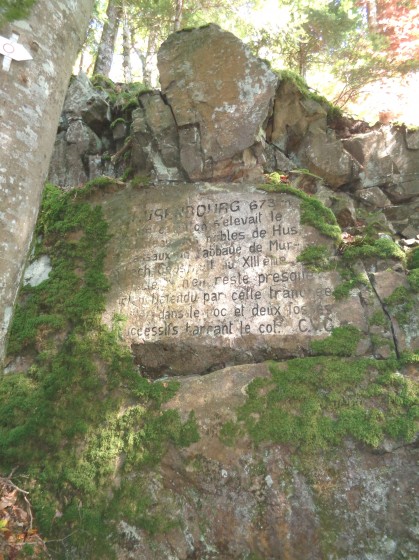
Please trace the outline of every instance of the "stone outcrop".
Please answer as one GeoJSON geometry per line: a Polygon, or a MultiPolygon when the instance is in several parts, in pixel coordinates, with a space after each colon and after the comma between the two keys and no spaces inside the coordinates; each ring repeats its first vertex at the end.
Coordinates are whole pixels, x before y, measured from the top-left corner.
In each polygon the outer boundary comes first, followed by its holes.
{"type": "Polygon", "coordinates": [[[64,188],[70,188],[84,184],[87,180],[104,174],[105,170],[102,164],[101,156],[109,142],[106,137],[109,130],[111,116],[110,107],[105,95],[94,88],[85,74],[81,74],[72,80],[66,95],[50,166],[48,180],[64,188]]]}
{"type": "Polygon", "coordinates": [[[162,92],[171,108],[178,128],[182,166],[192,181],[234,178],[239,170],[260,166],[259,156],[263,139],[263,125],[269,114],[277,82],[277,78],[267,65],[253,56],[248,48],[232,34],[221,30],[218,26],[210,25],[204,28],[173,34],[161,46],[158,56],[158,63],[162,92]]]}
{"type": "MultiPolygon", "coordinates": [[[[110,176],[80,192],[80,198],[104,216],[110,239],[104,242],[106,281],[96,269],[87,277],[82,259],[76,259],[74,277],[82,292],[81,303],[94,292],[96,277],[107,292],[97,312],[111,329],[93,333],[90,342],[95,354],[87,367],[99,372],[97,378],[74,377],[77,390],[105,399],[115,394],[116,409],[90,436],[100,443],[84,456],[83,470],[60,474],[81,513],[79,474],[86,475],[96,501],[96,491],[106,492],[106,501],[136,486],[146,507],[131,503],[105,526],[118,560],[261,560],[365,560],[414,559],[418,553],[418,479],[413,414],[417,368],[411,356],[419,350],[417,264],[406,267],[406,247],[418,245],[419,133],[389,124],[373,127],[341,117],[331,122],[326,103],[305,93],[290,79],[279,79],[236,38],[213,25],[173,34],[158,53],[162,90],[138,93],[125,113],[81,76],[71,83],[60,125],[49,179],[66,189],[103,174],[110,176]],[[195,418],[200,438],[187,448],[173,445],[183,440],[167,425],[168,440],[157,440],[162,387],[173,387],[169,379],[179,383],[178,392],[163,404],[163,412],[177,410],[183,420],[195,418]],[[304,365],[309,387],[288,394],[280,383],[297,360],[300,374],[304,365]],[[398,405],[411,422],[403,435],[398,416],[381,439],[363,423],[366,417],[375,419],[377,433],[398,405]],[[145,448],[137,447],[136,436],[153,439],[162,462],[149,464],[145,448]],[[298,421],[283,440],[279,437],[284,411],[298,421]],[[355,393],[351,415],[342,418],[337,437],[330,429],[355,393]],[[146,424],[146,399],[154,394],[152,424],[146,424]],[[259,437],[260,419],[273,403],[264,425],[269,437],[259,437]],[[119,360],[127,378],[113,379],[119,360]],[[276,184],[266,182],[263,172],[276,173],[276,184]],[[312,393],[334,404],[323,409],[312,393]],[[321,426],[316,432],[311,421],[313,409],[321,426]],[[344,362],[350,381],[339,379],[344,362]],[[298,430],[305,432],[305,445],[296,440],[298,430]],[[135,423],[124,429],[132,408],[135,423]],[[127,395],[128,373],[135,389],[127,395]],[[279,360],[272,373],[266,360],[279,360]],[[317,383],[329,365],[326,383],[317,383]],[[361,380],[359,367],[368,371],[361,380]]],[[[73,351],[72,316],[63,323],[47,310],[24,340],[29,355],[13,356],[5,372],[28,371],[38,351],[46,361],[55,359],[55,344],[73,351]]],[[[24,282],[40,292],[57,264],[38,248],[24,282]]],[[[53,240],[69,243],[72,256],[83,244],[83,233],[66,223],[53,240]]],[[[90,318],[78,333],[80,348],[87,353],[90,318]]],[[[80,449],[90,428],[87,421],[76,433],[80,449]]],[[[74,559],[85,557],[70,544],[67,551],[74,559]]],[[[32,368],[30,382],[35,385],[40,370],[32,368]]],[[[47,379],[48,407],[55,401],[47,379]]],[[[48,308],[51,297],[40,300],[48,308]]]]}
{"type": "Polygon", "coordinates": [[[291,180],[311,194],[319,193],[326,204],[333,208],[342,227],[355,227],[358,212],[378,212],[384,230],[413,240],[418,232],[419,145],[417,132],[401,126],[379,125],[371,128],[367,124],[340,117],[329,123],[327,104],[319,98],[305,93],[289,78],[278,79],[263,62],[255,58],[237,38],[214,25],[202,28],[173,34],[161,47],[159,57],[162,90],[139,93],[134,111],[121,113],[117,106],[109,108],[109,99],[102,89],[94,89],[84,75],[74,78],[67,94],[50,169],[49,181],[68,189],[101,175],[116,176],[124,174],[147,176],[158,182],[262,180],[262,171],[288,173],[303,168],[310,172],[313,177],[290,175],[291,180]]]}

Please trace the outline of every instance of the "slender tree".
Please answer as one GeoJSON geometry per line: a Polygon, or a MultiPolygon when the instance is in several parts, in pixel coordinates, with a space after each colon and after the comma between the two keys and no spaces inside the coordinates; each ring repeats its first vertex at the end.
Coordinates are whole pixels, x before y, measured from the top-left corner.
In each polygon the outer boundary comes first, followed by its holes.
{"type": "Polygon", "coordinates": [[[115,45],[122,14],[122,5],[116,0],[109,0],[107,8],[106,17],[99,45],[93,73],[96,74],[101,74],[105,76],[109,76],[112,64],[113,57],[115,49],[115,45]]]}
{"type": "Polygon", "coordinates": [[[132,75],[131,52],[131,36],[132,36],[128,13],[124,4],[123,7],[123,62],[124,78],[126,83],[132,83],[132,75]]]}
{"type": "Polygon", "coordinates": [[[0,67],[0,285],[0,364],[4,358],[6,336],[15,300],[36,222],[43,185],[47,174],[59,117],[76,54],[84,37],[93,6],[93,0],[37,0],[27,20],[5,24],[0,30],[3,36],[19,35],[18,41],[30,51],[33,59],[25,62],[12,61],[10,69],[7,73],[0,67]]]}

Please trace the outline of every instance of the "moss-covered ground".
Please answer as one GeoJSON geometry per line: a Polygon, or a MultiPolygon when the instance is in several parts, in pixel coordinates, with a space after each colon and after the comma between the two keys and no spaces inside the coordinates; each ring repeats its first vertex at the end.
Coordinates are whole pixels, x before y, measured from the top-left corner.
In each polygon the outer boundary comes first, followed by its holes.
{"type": "Polygon", "coordinates": [[[51,185],[46,185],[41,214],[37,226],[34,256],[48,255],[53,268],[48,278],[36,287],[26,286],[22,289],[10,334],[9,355],[31,355],[34,362],[28,371],[0,376],[0,472],[5,476],[14,469],[14,480],[29,491],[39,530],[46,539],[51,539],[48,549],[54,558],[64,557],[64,550],[73,550],[73,558],[112,558],[112,538],[117,522],[122,518],[151,532],[167,530],[172,522],[169,513],[152,514],[149,507],[150,498],[137,475],[158,462],[169,442],[179,445],[187,445],[198,438],[194,417],[183,423],[175,410],[162,411],[160,406],[176,392],[176,383],[151,383],[139,374],[128,350],[119,341],[120,318],[116,317],[112,329],[101,323],[108,283],[103,271],[108,233],[100,206],[89,203],[90,193],[109,184],[109,178],[88,183],[84,188],[65,193],[51,185]]]}

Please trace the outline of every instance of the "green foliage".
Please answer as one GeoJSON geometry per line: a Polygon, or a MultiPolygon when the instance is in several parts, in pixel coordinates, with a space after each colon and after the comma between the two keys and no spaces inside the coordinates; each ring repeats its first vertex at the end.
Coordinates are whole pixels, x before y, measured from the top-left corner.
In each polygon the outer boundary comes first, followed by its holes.
{"type": "Polygon", "coordinates": [[[243,433],[238,423],[231,421],[227,421],[221,426],[219,437],[223,444],[230,447],[234,446],[236,442],[238,437],[243,433]]]}
{"type": "Polygon", "coordinates": [[[136,175],[131,179],[130,183],[132,187],[137,188],[148,186],[150,183],[150,176],[144,175],[136,175]]]}
{"type": "MultiPolygon", "coordinates": [[[[28,372],[1,377],[0,382],[0,471],[7,472],[19,464],[21,475],[29,477],[33,485],[31,492],[32,502],[42,534],[56,538],[72,534],[66,543],[85,558],[107,558],[112,556],[110,542],[102,536],[109,533],[108,525],[116,520],[110,514],[123,509],[118,497],[111,498],[116,479],[156,464],[170,442],[182,446],[199,439],[194,416],[182,423],[176,410],[161,410],[161,404],[174,396],[177,383],[153,383],[139,375],[128,349],[119,343],[120,317],[115,317],[112,329],[100,323],[108,284],[103,269],[108,232],[100,207],[88,202],[92,190],[109,184],[110,179],[103,178],[90,183],[84,188],[65,193],[52,185],[46,186],[37,229],[38,243],[35,254],[48,254],[53,265],[49,278],[36,287],[24,287],[11,329],[9,353],[21,355],[26,349],[35,356],[33,365],[28,372]],[[54,518],[56,510],[62,514],[58,519],[54,518]]],[[[156,523],[142,509],[137,520],[140,527],[164,528],[169,524],[163,512],[156,523]]],[[[124,492],[138,495],[127,477],[124,492]]],[[[54,551],[54,558],[61,557],[58,549],[54,551]]],[[[144,489],[142,500],[148,500],[144,489]]]]}
{"type": "Polygon", "coordinates": [[[342,256],[346,260],[353,260],[365,258],[396,259],[405,263],[406,259],[406,255],[397,243],[387,237],[383,237],[373,241],[356,245],[346,246],[342,256]]]}
{"type": "Polygon", "coordinates": [[[268,192],[276,192],[290,194],[296,196],[301,199],[301,223],[315,227],[321,233],[333,239],[338,243],[341,239],[341,230],[332,211],[324,205],[321,201],[290,185],[281,182],[281,177],[279,173],[272,173],[269,177],[269,183],[257,187],[268,192]]]}
{"type": "Polygon", "coordinates": [[[372,326],[381,326],[383,327],[388,325],[388,321],[389,321],[384,312],[380,310],[379,310],[375,312],[374,313],[369,320],[369,324],[372,326]]]}
{"type": "Polygon", "coordinates": [[[131,167],[128,167],[124,172],[121,178],[122,181],[128,181],[133,174],[134,171],[133,170],[131,167]]]}
{"type": "Polygon", "coordinates": [[[344,326],[338,327],[332,329],[330,336],[324,339],[318,340],[312,340],[310,344],[311,349],[315,354],[348,357],[353,355],[362,336],[362,333],[355,327],[351,325],[344,326]]]}
{"type": "Polygon", "coordinates": [[[316,246],[310,246],[304,249],[297,258],[297,262],[301,262],[305,264],[308,269],[316,272],[330,270],[333,265],[331,261],[332,256],[329,247],[322,245],[316,246]]]}
{"type": "Polygon", "coordinates": [[[397,372],[397,364],[394,360],[378,361],[367,359],[345,359],[333,357],[295,359],[280,363],[271,363],[271,378],[256,378],[247,388],[247,400],[237,411],[237,427],[228,426],[228,432],[245,430],[256,444],[266,441],[289,445],[303,454],[333,449],[342,444],[345,438],[350,437],[357,441],[377,448],[387,436],[397,441],[413,442],[419,422],[419,394],[417,381],[405,378],[397,372]]]}
{"type": "Polygon", "coordinates": [[[7,22],[27,18],[30,13],[31,9],[37,0],[2,0],[0,8],[0,29],[7,22]]]}

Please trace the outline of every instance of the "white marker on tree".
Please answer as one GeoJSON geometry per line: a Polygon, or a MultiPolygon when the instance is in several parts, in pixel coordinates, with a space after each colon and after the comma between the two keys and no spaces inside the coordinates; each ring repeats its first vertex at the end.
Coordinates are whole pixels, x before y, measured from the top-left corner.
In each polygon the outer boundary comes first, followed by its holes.
{"type": "Polygon", "coordinates": [[[31,60],[33,58],[27,50],[23,45],[17,43],[19,36],[18,34],[13,33],[10,39],[0,36],[0,53],[4,56],[2,68],[6,71],[9,71],[12,60],[20,61],[31,60]]]}

